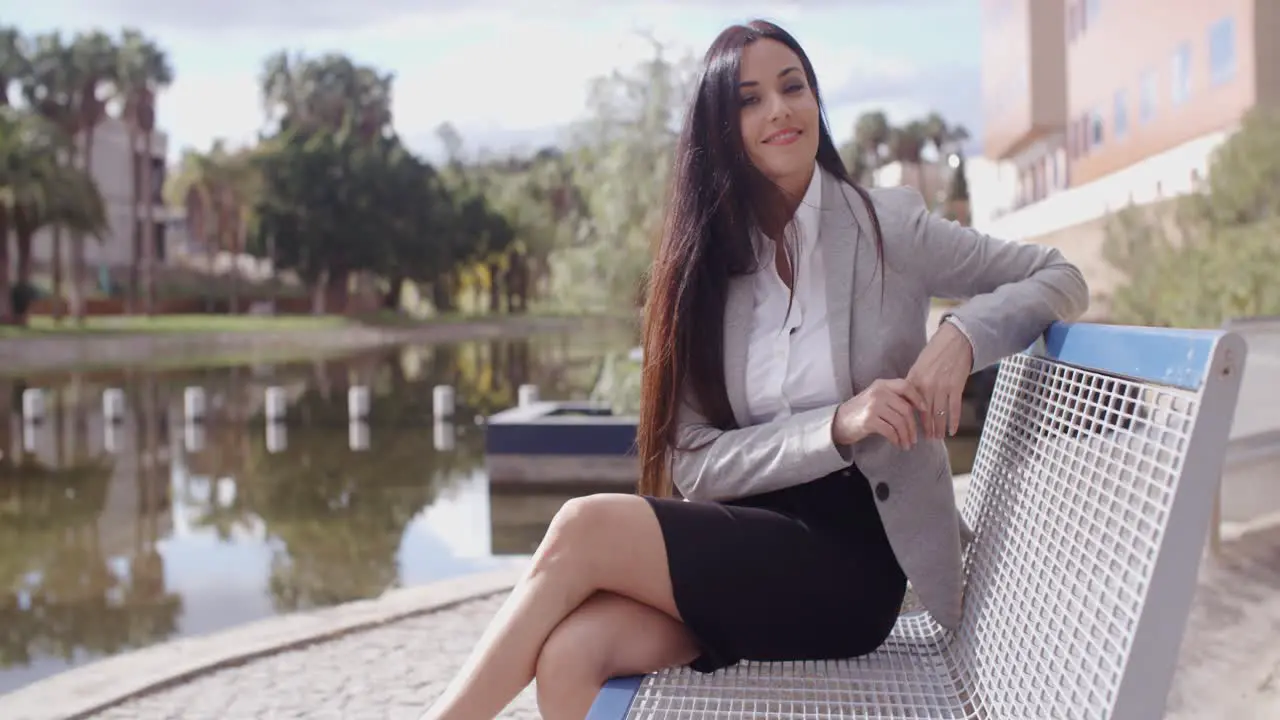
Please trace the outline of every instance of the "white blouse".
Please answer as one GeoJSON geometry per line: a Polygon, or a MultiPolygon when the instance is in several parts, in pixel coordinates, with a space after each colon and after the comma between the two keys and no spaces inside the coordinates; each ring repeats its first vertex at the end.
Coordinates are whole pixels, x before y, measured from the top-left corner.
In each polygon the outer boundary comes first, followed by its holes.
{"type": "Polygon", "coordinates": [[[840,402],[832,363],[826,301],[822,248],[819,242],[819,227],[823,177],[817,164],[804,197],[793,218],[799,238],[799,257],[794,259],[795,300],[777,271],[774,242],[760,233],[755,238],[761,263],[754,279],[754,311],[747,352],[746,373],[747,404],[751,422],[757,424],[785,418],[794,413],[840,402]]]}

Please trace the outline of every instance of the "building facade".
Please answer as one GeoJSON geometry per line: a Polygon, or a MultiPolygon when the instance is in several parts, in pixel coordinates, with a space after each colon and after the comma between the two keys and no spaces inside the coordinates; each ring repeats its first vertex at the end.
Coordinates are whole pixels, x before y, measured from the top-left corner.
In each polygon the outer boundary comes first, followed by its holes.
{"type": "Polygon", "coordinates": [[[1065,187],[1069,181],[1069,169],[1066,162],[1066,131],[1068,114],[1065,15],[1066,0],[983,0],[983,68],[984,152],[987,157],[1007,164],[1014,179],[1013,209],[1032,204],[1065,187]]]}
{"type": "Polygon", "coordinates": [[[1274,0],[1222,0],[1210,3],[1193,0],[1068,0],[1067,5],[1067,54],[1068,144],[1073,186],[1082,186],[1200,139],[1230,130],[1250,107],[1280,99],[1280,67],[1277,56],[1280,8],[1274,0]]]}
{"type": "MultiPolygon", "coordinates": [[[[982,0],[983,26],[984,154],[1000,165],[999,181],[1015,186],[1008,203],[977,226],[995,236],[1053,244],[1084,269],[1095,292],[1104,298],[1120,279],[1101,257],[1106,216],[1127,205],[1149,203],[1191,192],[1207,174],[1213,151],[1234,131],[1244,113],[1256,105],[1280,102],[1280,13],[1277,0],[1226,0],[1210,3],[1199,0],[982,0]]],[[[970,183],[974,196],[985,190],[970,183]]]]}
{"type": "MultiPolygon", "coordinates": [[[[127,126],[119,119],[107,118],[95,131],[91,171],[105,202],[108,226],[101,241],[88,237],[85,242],[85,254],[88,276],[86,281],[91,283],[101,269],[115,269],[127,267],[133,262],[134,215],[141,219],[144,207],[142,203],[149,199],[154,205],[156,256],[158,260],[164,257],[166,217],[161,191],[166,177],[167,136],[161,131],[154,132],[151,149],[151,187],[148,192],[138,194],[138,206],[133,208],[135,184],[140,188],[142,181],[140,167],[132,162],[127,126]]],[[[32,256],[37,272],[44,272],[50,269],[53,251],[53,230],[47,227],[36,234],[32,243],[32,256]]],[[[71,252],[68,232],[63,232],[63,256],[64,278],[70,279],[71,252]]],[[[140,156],[145,150],[140,136],[134,152],[140,156]]]]}

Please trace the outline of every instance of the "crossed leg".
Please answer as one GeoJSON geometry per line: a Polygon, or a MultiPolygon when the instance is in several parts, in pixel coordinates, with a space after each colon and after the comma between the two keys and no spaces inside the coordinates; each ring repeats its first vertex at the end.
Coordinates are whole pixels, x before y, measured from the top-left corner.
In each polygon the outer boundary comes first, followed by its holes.
{"type": "Polygon", "coordinates": [[[694,659],[694,643],[681,624],[673,596],[664,541],[658,521],[647,501],[636,495],[602,494],[569,500],[555,516],[524,577],[517,584],[450,685],[425,714],[422,720],[483,720],[494,717],[539,673],[539,703],[549,720],[583,717],[602,681],[613,674],[645,672],[694,659]],[[586,647],[573,642],[591,636],[586,647]]]}
{"type": "Polygon", "coordinates": [[[599,689],[608,678],[645,673],[690,662],[699,654],[696,644],[683,624],[661,611],[613,593],[599,592],[587,600],[558,625],[544,645],[536,665],[537,705],[544,720],[580,720],[585,717],[599,689]]]}

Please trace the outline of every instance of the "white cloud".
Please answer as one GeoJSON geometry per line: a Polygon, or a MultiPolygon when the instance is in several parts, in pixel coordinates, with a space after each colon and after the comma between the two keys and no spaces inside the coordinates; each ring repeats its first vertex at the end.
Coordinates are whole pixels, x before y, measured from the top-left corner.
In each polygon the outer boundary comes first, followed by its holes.
{"type": "Polygon", "coordinates": [[[446,61],[398,69],[396,83],[395,112],[397,128],[414,133],[448,120],[461,128],[488,125],[512,131],[564,123],[579,117],[584,110],[589,80],[617,68],[632,66],[649,56],[651,51],[639,37],[613,34],[585,33],[570,24],[528,22],[510,23],[481,39],[454,49],[446,61]]]}
{"type": "MultiPolygon", "coordinates": [[[[393,109],[397,131],[412,138],[428,135],[441,123],[448,121],[459,127],[465,137],[510,135],[562,125],[583,116],[590,79],[650,58],[652,47],[636,33],[612,28],[601,30],[578,23],[513,18],[508,14],[479,11],[453,14],[444,19],[422,16],[369,25],[345,34],[327,30],[308,33],[297,45],[313,55],[330,47],[372,48],[374,53],[351,51],[354,57],[395,73],[393,109]],[[393,63],[378,57],[376,50],[409,41],[428,49],[419,56],[393,63]]],[[[171,131],[172,156],[185,144],[205,147],[215,137],[224,136],[234,143],[251,141],[263,124],[256,65],[242,63],[239,69],[179,69],[179,80],[160,97],[160,124],[171,131]]]]}
{"type": "MultiPolygon", "coordinates": [[[[51,8],[64,13],[92,14],[96,18],[109,18],[116,22],[163,26],[168,29],[192,29],[204,33],[270,32],[327,29],[349,31],[372,25],[398,22],[428,15],[438,20],[478,12],[488,12],[528,17],[521,0],[367,0],[360,2],[345,0],[222,0],[218,2],[174,2],[166,0],[43,0],[51,8]]],[[[742,18],[756,14],[789,20],[804,10],[826,10],[860,6],[864,7],[902,5],[906,0],[780,0],[773,2],[730,0],[609,0],[607,12],[686,14],[691,11],[741,14],[742,18]]],[[[603,11],[599,0],[544,0],[536,9],[540,16],[576,17],[603,11]]],[[[914,0],[914,4],[926,6],[952,3],[964,0],[914,0]]]]}
{"type": "Polygon", "coordinates": [[[181,81],[177,82],[159,97],[157,109],[157,120],[161,128],[169,134],[169,157],[177,158],[184,146],[194,146],[200,150],[206,150],[215,138],[222,137],[232,146],[254,142],[263,123],[263,111],[260,103],[257,78],[250,74],[192,73],[183,75],[181,81]]]}
{"type": "MultiPolygon", "coordinates": [[[[699,56],[715,31],[727,23],[759,15],[788,23],[809,53],[819,77],[837,141],[847,136],[858,113],[876,106],[899,118],[926,111],[925,104],[911,97],[923,70],[902,55],[873,54],[853,43],[841,42],[812,22],[812,7],[795,0],[770,6],[750,1],[734,8],[681,8],[669,2],[595,6],[567,21],[564,13],[549,12],[536,18],[519,16],[497,5],[442,14],[438,12],[391,13],[345,30],[317,25],[288,37],[266,42],[261,48],[287,44],[313,54],[340,47],[359,60],[395,72],[394,116],[397,130],[420,150],[432,152],[434,128],[446,120],[459,128],[471,150],[523,140],[536,144],[554,138],[555,130],[584,115],[589,80],[620,68],[628,68],[652,56],[652,46],[636,32],[649,29],[677,55],[689,52],[699,56]]],[[[159,123],[171,133],[171,157],[190,144],[204,148],[219,135],[236,144],[252,141],[263,122],[257,79],[259,57],[231,52],[236,64],[223,69],[182,64],[184,53],[209,56],[216,40],[187,29],[175,35],[179,81],[161,97],[159,123]]]]}

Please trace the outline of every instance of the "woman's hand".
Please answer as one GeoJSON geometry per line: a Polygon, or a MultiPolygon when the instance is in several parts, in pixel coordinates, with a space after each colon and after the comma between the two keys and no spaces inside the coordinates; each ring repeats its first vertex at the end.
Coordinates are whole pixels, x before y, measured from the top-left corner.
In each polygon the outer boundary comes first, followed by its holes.
{"type": "Polygon", "coordinates": [[[951,322],[943,322],[907,374],[907,380],[923,398],[922,423],[928,438],[937,439],[947,434],[954,436],[958,429],[962,406],[962,393],[972,369],[973,349],[968,339],[951,322]]]}
{"type": "Polygon", "coordinates": [[[928,407],[919,391],[905,379],[884,380],[880,379],[875,381],[863,391],[841,404],[836,411],[832,428],[833,439],[839,444],[853,444],[872,434],[881,434],[897,447],[904,450],[914,446],[917,440],[917,425],[914,413],[925,413],[928,407]]]}

